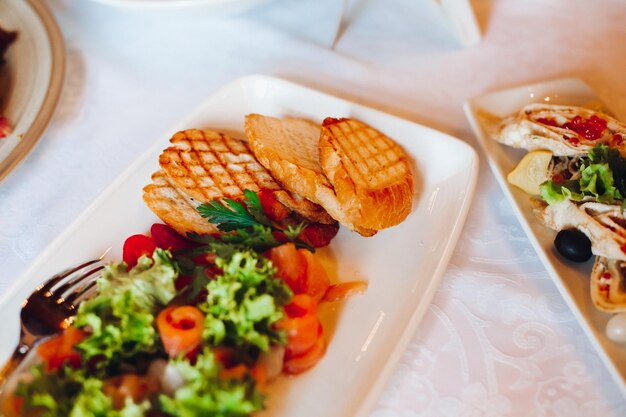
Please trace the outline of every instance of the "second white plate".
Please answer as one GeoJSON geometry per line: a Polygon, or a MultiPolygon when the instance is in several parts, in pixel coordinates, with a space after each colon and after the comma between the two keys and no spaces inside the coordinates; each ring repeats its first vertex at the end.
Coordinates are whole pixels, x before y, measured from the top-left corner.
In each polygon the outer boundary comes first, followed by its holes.
{"type": "Polygon", "coordinates": [[[0,359],[6,359],[17,341],[20,302],[41,282],[65,266],[97,256],[112,244],[110,258],[120,258],[122,241],[129,235],[147,231],[151,223],[158,221],[142,201],[142,188],[149,183],[151,174],[158,169],[158,156],[176,130],[193,127],[215,129],[243,138],[244,115],[254,112],[270,115],[304,117],[320,123],[326,116],[355,118],[364,121],[393,138],[407,151],[414,165],[416,188],[413,211],[401,225],[380,232],[374,237],[364,238],[343,228],[328,249],[319,251],[333,281],[365,280],[370,284],[367,292],[339,304],[325,304],[323,322],[328,342],[327,354],[315,368],[294,378],[281,378],[270,387],[267,413],[273,416],[324,417],[363,416],[372,405],[424,314],[444,272],[463,225],[475,186],[478,166],[475,151],[465,143],[429,128],[350,102],[281,80],[262,76],[250,76],[231,83],[214,94],[187,119],[170,132],[165,132],[150,150],[104,192],[90,208],[46,250],[30,269],[0,301],[0,320],[3,324],[3,337],[0,341],[0,359]]]}
{"type": "MultiPolygon", "coordinates": [[[[503,145],[490,138],[486,127],[487,121],[480,116],[482,110],[499,117],[503,117],[517,112],[527,103],[538,102],[584,106],[592,102],[598,102],[599,98],[588,85],[578,79],[562,79],[490,93],[470,100],[465,105],[466,114],[482,148],[485,152],[490,166],[536,251],[561,293],[624,394],[626,397],[626,346],[621,346],[609,340],[605,334],[606,321],[612,316],[595,309],[590,297],[589,280],[593,259],[581,265],[565,261],[556,254],[553,244],[555,233],[540,223],[534,216],[528,194],[509,184],[506,178],[526,152],[503,145]]],[[[615,109],[611,109],[619,119],[625,120],[615,109]]]]}

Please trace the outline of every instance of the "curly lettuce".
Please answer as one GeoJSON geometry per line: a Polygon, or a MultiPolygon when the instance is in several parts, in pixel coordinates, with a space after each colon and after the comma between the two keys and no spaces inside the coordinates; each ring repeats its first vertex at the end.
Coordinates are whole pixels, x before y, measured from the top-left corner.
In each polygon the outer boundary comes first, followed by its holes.
{"type": "Polygon", "coordinates": [[[76,417],[143,417],[150,408],[150,403],[146,400],[138,405],[128,398],[121,409],[115,409],[111,398],[102,391],[103,382],[97,378],[86,377],[84,372],[67,367],[62,368],[52,373],[46,373],[40,365],[31,370],[32,381],[28,383],[22,383],[18,386],[16,394],[23,398],[22,412],[28,413],[33,412],[40,417],[57,417],[61,416],[76,417]]]}
{"type": "Polygon", "coordinates": [[[256,388],[254,379],[248,374],[240,379],[225,379],[220,376],[220,367],[210,349],[205,349],[193,365],[186,359],[180,359],[170,362],[170,366],[174,367],[184,380],[184,385],[177,389],[175,394],[171,397],[163,394],[159,396],[160,410],[170,415],[180,417],[199,417],[204,416],[227,417],[244,417],[263,408],[263,396],[256,388]]]}
{"type": "Polygon", "coordinates": [[[223,272],[207,285],[208,295],[206,301],[199,306],[206,314],[203,336],[205,342],[212,346],[223,344],[245,350],[254,347],[266,352],[272,343],[285,343],[285,334],[274,328],[274,324],[283,317],[282,307],[288,303],[292,296],[291,291],[283,281],[275,277],[276,271],[268,260],[252,251],[234,253],[230,259],[218,258],[216,262],[223,272]]]}
{"type": "Polygon", "coordinates": [[[142,417],[149,415],[192,417],[208,416],[225,417],[247,416],[263,408],[264,399],[251,375],[247,373],[239,378],[224,379],[220,363],[216,362],[211,347],[228,346],[234,348],[243,364],[251,365],[259,352],[268,350],[271,345],[286,343],[286,335],[274,326],[283,316],[283,308],[292,299],[292,292],[284,282],[276,277],[276,270],[268,259],[251,250],[229,252],[228,257],[217,257],[216,264],[222,272],[206,283],[206,297],[199,307],[205,314],[203,333],[204,350],[191,361],[187,358],[172,359],[169,364],[178,372],[184,383],[171,395],[153,391],[148,393],[147,400],[136,403],[129,397],[121,407],[111,399],[103,388],[108,378],[127,373],[144,374],[149,362],[164,355],[155,324],[155,316],[177,296],[174,284],[180,268],[167,250],[156,249],[152,257],[141,256],[136,267],[128,270],[126,263],[107,265],[98,283],[99,293],[95,298],[81,303],[73,325],[86,331],[87,336],[74,348],[81,353],[83,368],[74,370],[69,365],[47,373],[42,366],[33,367],[28,383],[20,384],[16,394],[23,399],[23,412],[44,417],[60,416],[79,417],[142,417]]]}
{"type": "Polygon", "coordinates": [[[125,263],[113,264],[106,267],[102,276],[98,281],[99,293],[96,297],[81,304],[74,322],[76,327],[89,329],[89,336],[75,347],[81,354],[84,363],[93,363],[95,358],[95,369],[101,373],[117,368],[123,362],[141,355],[154,353],[159,348],[157,331],[153,327],[154,317],[159,308],[167,304],[176,294],[174,281],[178,274],[178,270],[168,251],[156,249],[152,257],[142,256],[135,267],[128,271],[125,263]]]}

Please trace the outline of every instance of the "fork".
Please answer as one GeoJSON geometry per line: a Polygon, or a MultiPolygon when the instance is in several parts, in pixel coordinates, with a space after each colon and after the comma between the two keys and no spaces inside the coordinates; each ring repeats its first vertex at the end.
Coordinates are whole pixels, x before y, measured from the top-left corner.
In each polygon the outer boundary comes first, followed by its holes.
{"type": "Polygon", "coordinates": [[[96,280],[104,266],[100,258],[81,263],[67,269],[55,275],[35,289],[33,293],[23,302],[20,314],[20,336],[18,345],[9,359],[0,371],[0,391],[13,371],[17,368],[28,352],[40,341],[45,338],[56,334],[71,325],[77,306],[95,290],[96,280]]]}

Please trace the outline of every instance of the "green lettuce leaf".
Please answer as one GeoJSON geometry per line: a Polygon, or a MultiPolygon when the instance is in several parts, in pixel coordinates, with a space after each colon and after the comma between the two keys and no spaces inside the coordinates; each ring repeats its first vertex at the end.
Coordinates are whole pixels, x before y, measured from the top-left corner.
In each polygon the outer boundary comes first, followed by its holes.
{"type": "Polygon", "coordinates": [[[202,417],[206,416],[221,417],[244,417],[263,408],[263,397],[255,386],[255,382],[251,376],[247,375],[242,379],[223,379],[219,377],[220,367],[210,350],[205,349],[193,365],[186,359],[175,360],[170,363],[184,379],[185,384],[177,390],[173,397],[161,395],[159,399],[161,410],[169,415],[179,417],[202,417]]]}
{"type": "Polygon", "coordinates": [[[80,328],[88,327],[90,335],[76,346],[81,355],[84,363],[91,363],[95,368],[96,373],[101,375],[115,370],[124,362],[130,362],[139,355],[153,354],[159,347],[158,336],[153,326],[154,316],[159,308],[168,303],[177,294],[173,283],[179,271],[167,251],[156,249],[152,259],[146,256],[141,257],[137,265],[129,271],[124,263],[110,265],[104,270],[103,275],[98,281],[99,293],[96,297],[81,304],[73,324],[80,328]],[[94,364],[92,357],[97,359],[94,364]]]}
{"type": "Polygon", "coordinates": [[[251,251],[237,252],[228,259],[217,258],[216,264],[224,271],[207,285],[208,293],[207,300],[199,306],[206,314],[203,336],[204,340],[212,346],[223,344],[245,350],[254,347],[262,351],[267,351],[272,343],[285,343],[285,335],[274,328],[274,324],[283,317],[282,307],[290,301],[292,293],[283,281],[275,277],[275,270],[267,259],[251,251]]]}
{"type": "Polygon", "coordinates": [[[540,186],[540,196],[549,204],[555,204],[567,199],[574,201],[581,201],[585,199],[610,204],[623,200],[626,193],[626,161],[622,158],[617,150],[604,145],[600,145],[590,150],[586,158],[582,159],[580,170],[580,178],[576,180],[570,180],[559,183],[548,180],[540,186]]]}
{"type": "MultiPolygon", "coordinates": [[[[152,258],[145,256],[140,257],[136,266],[128,272],[126,263],[109,264],[105,269],[102,277],[98,282],[98,297],[114,297],[121,292],[130,291],[138,295],[136,301],[143,310],[154,311],[157,307],[165,305],[176,295],[174,281],[178,274],[178,267],[174,262],[169,251],[157,248],[154,252],[152,258]]],[[[87,304],[82,302],[81,306],[87,304]]]]}
{"type": "Polygon", "coordinates": [[[82,389],[74,401],[69,417],[143,417],[150,408],[150,404],[147,400],[139,404],[135,404],[131,398],[127,397],[123,408],[119,410],[114,410],[112,399],[105,394],[102,390],[103,382],[97,379],[89,378],[82,382],[82,389]]]}
{"type": "Polygon", "coordinates": [[[102,392],[103,381],[95,378],[86,377],[83,371],[65,367],[51,373],[44,372],[42,366],[36,366],[31,370],[32,382],[19,384],[16,394],[24,399],[23,411],[27,413],[36,409],[36,415],[42,417],[57,417],[61,416],[76,417],[143,417],[150,408],[150,404],[147,400],[140,404],[135,404],[129,397],[121,410],[114,410],[112,399],[102,392]]]}

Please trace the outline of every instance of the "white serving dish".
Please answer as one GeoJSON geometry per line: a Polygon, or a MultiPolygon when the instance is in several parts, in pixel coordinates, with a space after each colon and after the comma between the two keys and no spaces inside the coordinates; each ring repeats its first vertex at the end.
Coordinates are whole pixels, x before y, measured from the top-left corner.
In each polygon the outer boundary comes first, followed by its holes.
{"type": "MultiPolygon", "coordinates": [[[[509,172],[515,167],[526,151],[505,146],[490,138],[485,128],[488,121],[480,116],[480,112],[485,111],[500,118],[517,112],[526,104],[534,102],[575,105],[598,105],[600,99],[588,85],[577,79],[559,79],[490,93],[468,100],[465,104],[465,112],[482,148],[487,156],[488,162],[502,189],[509,200],[517,217],[543,263],[567,303],[576,317],[612,376],[626,397],[626,346],[621,346],[609,340],[605,334],[606,323],[611,316],[596,309],[591,301],[589,281],[593,260],[580,264],[569,262],[560,257],[553,246],[555,232],[539,223],[533,214],[529,195],[508,183],[506,179],[509,172]]],[[[625,120],[625,114],[620,114],[618,109],[611,109],[618,119],[625,120]]]]}
{"type": "Polygon", "coordinates": [[[297,377],[282,377],[270,387],[267,416],[340,417],[364,415],[373,403],[421,320],[442,277],[465,220],[477,178],[478,160],[473,148],[459,140],[426,127],[338,98],[281,80],[264,76],[249,76],[230,83],[214,94],[184,121],[160,137],[153,146],[106,190],[38,259],[31,267],[0,300],[0,318],[5,336],[0,340],[0,359],[6,359],[17,341],[19,304],[37,285],[57,271],[80,260],[93,258],[112,246],[107,258],[120,259],[123,240],[132,234],[146,232],[157,219],[142,202],[142,187],[149,183],[151,174],[158,169],[158,155],[168,144],[168,140],[175,131],[192,127],[216,129],[242,138],[244,115],[253,112],[275,116],[305,117],[320,123],[326,116],[356,118],[368,123],[393,138],[407,150],[414,164],[416,188],[413,211],[401,225],[380,232],[374,237],[364,238],[343,228],[330,247],[320,252],[333,281],[365,280],[370,284],[367,292],[341,303],[323,305],[323,321],[328,341],[327,354],[315,368],[297,377]]]}

